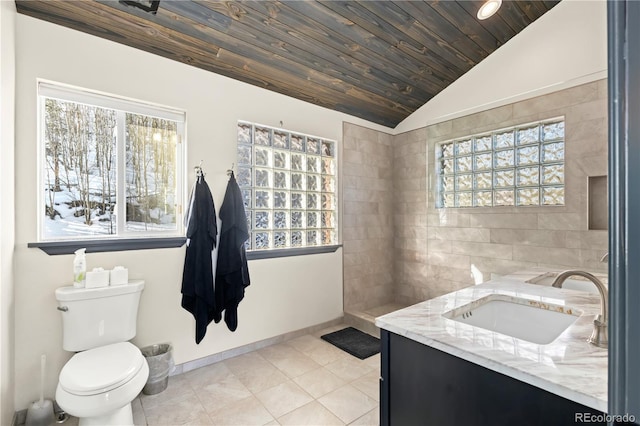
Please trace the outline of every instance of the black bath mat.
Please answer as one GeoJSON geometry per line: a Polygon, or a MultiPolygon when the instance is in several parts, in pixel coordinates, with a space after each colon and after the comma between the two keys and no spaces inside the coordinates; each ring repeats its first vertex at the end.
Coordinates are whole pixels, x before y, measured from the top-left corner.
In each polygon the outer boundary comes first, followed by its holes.
{"type": "Polygon", "coordinates": [[[350,354],[362,360],[380,352],[380,340],[370,335],[351,327],[350,327],[321,336],[322,339],[328,342],[350,354]]]}

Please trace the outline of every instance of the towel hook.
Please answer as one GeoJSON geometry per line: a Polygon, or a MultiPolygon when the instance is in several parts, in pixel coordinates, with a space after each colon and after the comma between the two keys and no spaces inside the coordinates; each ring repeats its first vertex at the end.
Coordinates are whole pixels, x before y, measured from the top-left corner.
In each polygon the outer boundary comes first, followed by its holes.
{"type": "Polygon", "coordinates": [[[227,176],[230,176],[234,173],[234,169],[235,163],[232,163],[232,164],[231,168],[227,170],[227,176]]]}
{"type": "Polygon", "coordinates": [[[203,161],[201,160],[199,164],[199,165],[194,167],[194,170],[198,179],[204,176],[204,171],[203,173],[202,167],[203,161]]]}

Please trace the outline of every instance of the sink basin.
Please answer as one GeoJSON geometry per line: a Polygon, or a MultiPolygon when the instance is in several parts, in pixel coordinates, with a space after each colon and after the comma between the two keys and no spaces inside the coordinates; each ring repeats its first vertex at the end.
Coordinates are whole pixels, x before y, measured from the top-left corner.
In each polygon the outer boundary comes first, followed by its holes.
{"type": "MultiPolygon", "coordinates": [[[[597,288],[591,281],[580,279],[578,277],[567,279],[563,284],[562,288],[582,291],[595,294],[599,294],[597,288]]],[[[535,284],[547,286],[551,286],[558,273],[548,272],[524,282],[535,284]]]]}
{"type": "Polygon", "coordinates": [[[445,318],[496,332],[541,345],[548,344],[554,340],[580,317],[581,311],[570,307],[546,303],[538,301],[498,294],[493,294],[474,301],[466,305],[454,309],[443,314],[445,318]]]}

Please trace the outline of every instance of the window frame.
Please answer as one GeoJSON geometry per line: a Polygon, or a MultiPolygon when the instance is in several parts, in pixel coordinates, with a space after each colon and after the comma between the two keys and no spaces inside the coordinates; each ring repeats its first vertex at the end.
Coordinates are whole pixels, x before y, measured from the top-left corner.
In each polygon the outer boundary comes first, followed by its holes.
{"type": "Polygon", "coordinates": [[[435,144],[435,172],[436,182],[435,205],[436,209],[514,208],[529,207],[566,207],[566,119],[563,115],[550,118],[509,126],[445,140],[435,144]],[[543,183],[543,167],[562,166],[562,183],[543,183]],[[562,142],[562,159],[553,161],[545,162],[543,158],[544,146],[562,142]],[[527,168],[538,168],[538,180],[537,184],[520,185],[518,171],[527,168]],[[544,204],[544,189],[562,187],[563,204],[544,204]],[[543,133],[544,125],[563,123],[562,138],[545,140],[543,133]],[[538,147],[537,162],[519,164],[519,151],[531,147],[538,147]],[[538,203],[519,204],[519,190],[534,189],[538,191],[538,203]],[[538,127],[538,140],[534,142],[519,143],[519,131],[533,128],[538,127]],[[496,185],[496,172],[507,172],[513,170],[513,181],[511,185],[502,186],[496,185]],[[496,164],[496,157],[498,153],[512,151],[513,155],[513,163],[509,166],[501,167],[496,164]],[[496,147],[496,136],[513,132],[513,144],[509,147],[496,147]],[[513,204],[496,204],[496,193],[502,191],[513,191],[513,204]],[[476,186],[476,176],[483,173],[491,173],[490,186],[480,188],[476,186]],[[477,169],[476,157],[490,153],[490,168],[477,169]],[[491,205],[482,205],[477,203],[475,195],[481,192],[491,192],[491,205]],[[476,139],[485,139],[488,135],[491,139],[491,147],[487,150],[476,151],[476,139]],[[469,171],[458,172],[458,158],[469,157],[471,162],[469,171]],[[469,176],[471,180],[469,188],[458,189],[458,176],[469,176]],[[458,205],[458,194],[471,194],[471,205],[458,205]],[[468,153],[459,154],[457,144],[469,141],[470,149],[468,153]],[[453,163],[453,172],[444,172],[444,163],[449,160],[453,163]],[[450,145],[453,152],[449,155],[444,155],[443,150],[444,145],[450,145]],[[447,190],[444,180],[448,178],[453,186],[452,190],[447,190]],[[447,205],[445,198],[449,194],[453,199],[453,206],[447,205]]]}
{"type": "MultiPolygon", "coordinates": [[[[249,232],[250,240],[247,249],[247,258],[252,259],[295,256],[309,254],[335,252],[341,245],[340,241],[341,235],[340,201],[340,161],[338,141],[330,138],[307,134],[297,131],[270,126],[244,120],[238,120],[236,124],[236,130],[238,134],[236,142],[236,164],[239,172],[241,168],[248,168],[251,172],[251,186],[242,185],[239,175],[239,185],[242,190],[247,189],[251,191],[251,205],[246,208],[246,212],[251,214],[249,232]],[[274,167],[273,160],[274,153],[283,150],[288,152],[289,156],[298,152],[291,149],[290,140],[292,135],[303,137],[305,145],[307,138],[314,139],[322,146],[322,142],[328,142],[333,144],[333,173],[322,173],[322,159],[327,157],[323,156],[321,147],[317,155],[320,159],[319,172],[310,174],[319,176],[319,188],[317,192],[318,196],[318,210],[308,210],[305,202],[304,209],[297,208],[293,209],[289,199],[286,209],[273,206],[264,208],[255,206],[256,190],[262,190],[255,182],[255,168],[262,169],[266,166],[255,165],[255,148],[269,148],[272,164],[265,167],[274,171],[281,170],[287,172],[289,177],[294,173],[304,173],[306,183],[307,170],[301,171],[292,168],[290,156],[287,162],[287,168],[274,167]],[[288,218],[288,227],[280,229],[289,233],[301,231],[304,239],[304,245],[294,247],[289,239],[287,246],[279,247],[275,245],[275,234],[278,230],[273,223],[267,230],[253,227],[255,220],[255,211],[266,210],[272,213],[278,210],[285,210],[289,212],[300,210],[304,211],[305,221],[305,228],[292,228],[291,223],[291,217],[288,218]],[[290,145],[286,148],[281,148],[270,145],[266,146],[254,143],[255,128],[269,129],[272,142],[275,133],[286,134],[290,145]],[[334,188],[332,194],[334,198],[334,207],[330,210],[322,210],[322,194],[328,193],[322,191],[322,177],[329,177],[334,179],[334,188]],[[253,247],[254,234],[262,231],[269,232],[271,236],[270,247],[263,249],[257,249],[253,247]],[[246,147],[251,147],[251,164],[243,163],[239,157],[239,146],[246,147]],[[322,228],[322,213],[327,211],[332,213],[335,226],[331,228],[322,228]],[[306,226],[306,217],[309,212],[317,212],[318,228],[310,228],[306,226]],[[240,129],[247,126],[251,128],[250,144],[240,142],[240,129]],[[318,245],[306,245],[307,231],[318,231],[318,245]],[[333,242],[329,244],[322,244],[322,230],[333,230],[333,242]]],[[[303,190],[295,189],[289,184],[287,188],[281,189],[289,194],[301,192],[309,193],[307,186],[303,190]]],[[[263,188],[273,193],[278,191],[273,182],[269,187],[263,188]]],[[[300,154],[306,155],[306,150],[300,154]]],[[[243,203],[245,202],[243,191],[243,203]]],[[[276,220],[272,216],[271,221],[276,220]]]]}
{"type": "Polygon", "coordinates": [[[37,82],[37,132],[38,160],[37,206],[37,242],[28,244],[28,247],[38,247],[50,254],[67,254],[75,248],[86,247],[88,252],[115,251],[181,246],[187,240],[184,236],[183,209],[185,202],[186,112],[178,109],[68,85],[40,79],[37,82]],[[47,99],[52,99],[114,110],[117,118],[117,137],[115,146],[116,190],[117,197],[116,212],[116,234],[96,234],[84,236],[74,236],[67,238],[45,236],[45,220],[44,211],[46,203],[43,193],[46,169],[45,112],[45,103],[47,99]],[[126,196],[125,192],[124,169],[126,142],[125,138],[127,113],[142,115],[176,122],[178,139],[176,144],[175,171],[176,229],[170,230],[140,231],[126,231],[126,205],[122,202],[126,196]]]}

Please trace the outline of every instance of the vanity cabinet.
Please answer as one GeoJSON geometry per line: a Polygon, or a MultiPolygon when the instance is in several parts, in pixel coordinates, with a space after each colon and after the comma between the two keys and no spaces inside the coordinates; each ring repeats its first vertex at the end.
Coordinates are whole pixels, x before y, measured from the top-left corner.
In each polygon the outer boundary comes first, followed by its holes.
{"type": "MultiPolygon", "coordinates": [[[[381,358],[380,403],[381,426],[447,426],[451,425],[474,426],[525,425],[556,426],[582,424],[587,422],[576,422],[576,413],[588,413],[594,417],[603,413],[523,382],[385,330],[381,330],[382,354],[381,358]]],[[[605,425],[605,422],[597,423],[589,422],[590,425],[605,425]]]]}

